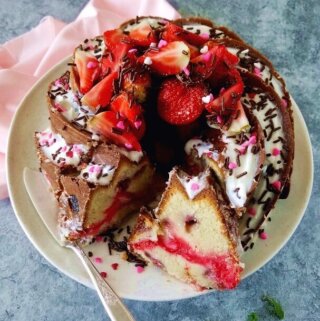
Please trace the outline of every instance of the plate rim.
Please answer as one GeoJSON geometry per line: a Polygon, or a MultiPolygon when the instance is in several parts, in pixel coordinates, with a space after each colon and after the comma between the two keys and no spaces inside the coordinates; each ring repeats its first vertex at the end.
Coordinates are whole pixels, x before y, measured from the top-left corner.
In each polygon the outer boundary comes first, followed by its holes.
{"type": "MultiPolygon", "coordinates": [[[[18,200],[15,200],[12,179],[12,175],[10,170],[11,166],[9,159],[12,152],[13,129],[19,116],[23,111],[23,106],[31,93],[35,90],[42,81],[60,65],[66,63],[70,60],[71,55],[68,55],[53,66],[44,74],[38,79],[28,91],[17,107],[10,125],[7,143],[6,161],[5,165],[7,170],[7,182],[10,200],[16,217],[23,231],[32,244],[36,249],[45,259],[62,273],[79,283],[93,289],[93,286],[89,278],[83,278],[77,275],[73,274],[67,269],[63,268],[52,260],[45,250],[39,246],[34,238],[28,230],[22,219],[22,217],[17,208],[18,200]]],[[[303,130],[306,134],[307,144],[307,148],[310,159],[310,178],[306,194],[306,200],[298,216],[294,227],[285,236],[281,242],[277,245],[275,250],[270,255],[265,257],[253,270],[242,278],[242,280],[254,273],[270,261],[273,257],[277,255],[282,248],[286,245],[300,224],[309,204],[312,193],[314,181],[314,160],[313,153],[309,131],[301,111],[292,96],[290,96],[294,107],[295,116],[298,118],[303,130]]],[[[133,297],[129,295],[123,296],[124,299],[155,302],[174,301],[200,296],[215,291],[210,289],[209,291],[197,292],[193,292],[180,298],[172,298],[167,300],[163,299],[158,299],[160,300],[133,297]]],[[[297,147],[295,145],[295,153],[297,147]]],[[[45,224],[42,221],[41,224],[45,224]]]]}

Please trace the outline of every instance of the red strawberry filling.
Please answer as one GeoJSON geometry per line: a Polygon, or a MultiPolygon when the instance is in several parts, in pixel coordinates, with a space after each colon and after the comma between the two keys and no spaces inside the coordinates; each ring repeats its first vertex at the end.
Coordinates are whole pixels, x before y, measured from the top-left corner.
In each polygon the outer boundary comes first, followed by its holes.
{"type": "Polygon", "coordinates": [[[91,226],[81,231],[73,232],[69,235],[70,239],[75,239],[87,237],[100,234],[99,233],[99,232],[104,225],[109,225],[118,212],[124,205],[129,203],[132,199],[136,199],[136,196],[134,194],[119,190],[113,200],[112,204],[104,211],[104,218],[100,221],[91,225],[91,226]]]}
{"type": "Polygon", "coordinates": [[[241,270],[238,266],[235,258],[230,253],[215,255],[217,254],[203,254],[193,248],[183,239],[175,235],[171,235],[169,239],[159,235],[157,241],[148,240],[133,244],[133,249],[140,251],[149,251],[157,247],[161,248],[170,254],[174,254],[182,257],[188,262],[201,265],[205,268],[206,272],[205,271],[206,276],[210,277],[217,282],[219,288],[230,289],[236,287],[239,281],[241,270]]]}

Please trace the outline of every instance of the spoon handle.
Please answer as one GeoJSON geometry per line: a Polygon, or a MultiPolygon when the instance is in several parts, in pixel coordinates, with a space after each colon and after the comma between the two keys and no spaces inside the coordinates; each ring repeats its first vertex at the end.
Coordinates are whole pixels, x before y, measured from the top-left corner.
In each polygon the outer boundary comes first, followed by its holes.
{"type": "Polygon", "coordinates": [[[81,245],[77,241],[70,246],[80,259],[89,275],[94,286],[105,309],[108,315],[112,321],[135,321],[135,320],[129,311],[122,302],[121,300],[106,281],[100,274],[99,272],[86,254],[81,245]]]}

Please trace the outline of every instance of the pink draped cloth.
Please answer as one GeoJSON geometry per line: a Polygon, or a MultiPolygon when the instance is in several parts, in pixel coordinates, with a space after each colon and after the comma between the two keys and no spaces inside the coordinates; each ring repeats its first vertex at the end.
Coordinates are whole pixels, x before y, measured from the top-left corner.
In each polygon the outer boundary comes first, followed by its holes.
{"type": "Polygon", "coordinates": [[[133,17],[146,15],[161,16],[170,19],[178,18],[179,14],[171,5],[164,0],[90,0],[73,23],[67,24],[49,16],[42,19],[37,27],[26,33],[0,46],[0,106],[1,110],[0,125],[0,199],[7,197],[8,193],[6,184],[5,161],[5,156],[10,124],[19,103],[35,82],[50,68],[63,58],[71,54],[73,50],[83,39],[97,36],[105,30],[115,28],[121,23],[133,17]]]}

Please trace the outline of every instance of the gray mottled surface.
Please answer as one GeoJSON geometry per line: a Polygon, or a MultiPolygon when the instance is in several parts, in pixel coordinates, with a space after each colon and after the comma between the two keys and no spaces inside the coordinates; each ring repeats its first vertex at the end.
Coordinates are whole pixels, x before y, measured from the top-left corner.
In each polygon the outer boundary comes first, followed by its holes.
{"type": "MultiPolygon", "coordinates": [[[[251,1],[237,0],[233,1],[217,0],[176,0],[170,2],[185,14],[200,14],[212,18],[219,23],[227,25],[237,31],[241,36],[268,56],[285,78],[290,90],[301,109],[309,128],[313,146],[315,165],[315,183],[310,204],[303,220],[293,237],[274,259],[259,271],[244,281],[237,290],[232,292],[214,293],[196,298],[176,302],[152,303],[125,301],[139,321],[237,321],[246,320],[247,313],[254,310],[261,312],[262,320],[273,320],[265,315],[260,300],[261,294],[267,292],[278,298],[282,302],[288,321],[313,321],[320,320],[320,272],[319,251],[320,231],[319,227],[320,195],[318,178],[320,174],[320,113],[319,106],[320,98],[319,83],[320,61],[320,0],[303,1],[287,0],[251,1]]],[[[40,256],[23,233],[15,218],[9,200],[0,201],[0,320],[31,321],[73,321],[108,320],[94,292],[75,282],[60,273],[40,256]]],[[[39,22],[44,15],[51,15],[66,21],[74,19],[86,1],[36,0],[30,1],[24,0],[0,1],[0,43],[29,30],[39,22]]]]}

